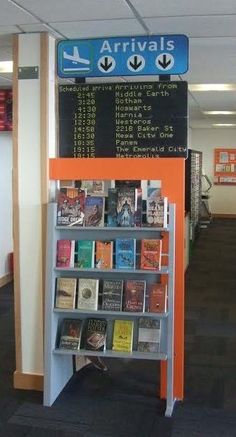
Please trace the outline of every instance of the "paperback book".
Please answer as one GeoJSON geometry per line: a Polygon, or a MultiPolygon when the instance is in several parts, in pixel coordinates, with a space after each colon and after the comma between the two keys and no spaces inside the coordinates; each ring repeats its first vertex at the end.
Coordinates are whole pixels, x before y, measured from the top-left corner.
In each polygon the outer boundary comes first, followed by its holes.
{"type": "Polygon", "coordinates": [[[116,239],[116,247],[115,251],[116,255],[116,268],[121,269],[135,269],[136,265],[136,240],[134,239],[129,238],[127,239],[116,239]]]}
{"type": "Polygon", "coordinates": [[[167,227],[168,207],[168,198],[164,196],[161,196],[158,187],[157,189],[149,187],[148,186],[147,193],[146,212],[146,216],[147,224],[150,226],[156,227],[165,228],[167,227]]]}
{"type": "Polygon", "coordinates": [[[95,247],[95,241],[91,240],[77,240],[75,246],[75,267],[80,268],[94,268],[95,247]]]}
{"type": "Polygon", "coordinates": [[[127,352],[132,352],[133,346],[133,340],[134,322],[131,320],[115,320],[114,322],[113,337],[113,344],[112,348],[114,351],[127,352]]]}
{"type": "Polygon", "coordinates": [[[159,352],[160,348],[160,341],[161,333],[160,320],[145,317],[141,317],[140,319],[139,317],[138,328],[138,351],[143,352],[153,352],[151,353],[159,352]]]}
{"type": "Polygon", "coordinates": [[[118,226],[124,227],[128,227],[136,225],[135,224],[135,214],[137,202],[136,201],[136,189],[131,187],[122,187],[118,189],[117,200],[117,222],[118,226]]]}
{"type": "Polygon", "coordinates": [[[142,312],[144,311],[145,303],[145,298],[146,282],[142,280],[129,280],[125,281],[124,291],[123,302],[123,311],[132,312],[142,312]]]}
{"type": "Polygon", "coordinates": [[[104,197],[98,196],[87,196],[85,202],[85,207],[84,211],[85,215],[85,226],[92,227],[103,227],[104,225],[104,212],[105,202],[104,197]]]}
{"type": "Polygon", "coordinates": [[[140,268],[146,270],[160,270],[161,266],[162,241],[163,240],[157,239],[145,239],[141,240],[141,253],[140,268]]]}
{"type": "Polygon", "coordinates": [[[108,280],[103,280],[102,289],[102,308],[103,310],[112,311],[121,311],[122,307],[123,282],[123,280],[118,280],[106,279],[108,280]]]}
{"type": "Polygon", "coordinates": [[[63,239],[57,241],[56,258],[56,266],[59,267],[64,267],[73,268],[74,266],[75,243],[75,242],[76,241],[72,240],[63,239]]]}
{"type": "Polygon", "coordinates": [[[116,188],[109,188],[108,191],[107,210],[107,226],[110,227],[116,227],[118,226],[117,215],[117,205],[118,193],[118,189],[116,188]]]}
{"type": "Polygon", "coordinates": [[[84,211],[85,195],[85,191],[77,188],[71,187],[64,187],[59,190],[57,197],[57,226],[83,226],[84,222],[84,211]]]}
{"type": "Polygon", "coordinates": [[[56,294],[55,307],[57,308],[61,308],[74,309],[75,307],[76,289],[77,283],[77,279],[75,278],[68,278],[58,277],[56,280],[56,294]]]}
{"type": "Polygon", "coordinates": [[[149,284],[148,295],[148,304],[149,312],[158,313],[166,312],[167,308],[167,286],[166,284],[156,283],[151,283],[153,284],[149,284]]]}
{"type": "Polygon", "coordinates": [[[105,319],[93,318],[88,318],[85,323],[85,327],[83,331],[83,348],[88,350],[103,351],[106,349],[106,340],[107,322],[105,319]]]}
{"type": "Polygon", "coordinates": [[[96,241],[96,268],[101,269],[111,269],[113,266],[113,241],[96,241]]]}
{"type": "Polygon", "coordinates": [[[60,336],[59,348],[64,349],[77,350],[80,348],[81,336],[82,321],[78,319],[64,319],[62,322],[60,336]]]}
{"type": "Polygon", "coordinates": [[[88,278],[79,278],[78,283],[78,295],[77,308],[81,310],[97,310],[98,308],[98,297],[99,285],[99,281],[98,279],[88,278]]]}

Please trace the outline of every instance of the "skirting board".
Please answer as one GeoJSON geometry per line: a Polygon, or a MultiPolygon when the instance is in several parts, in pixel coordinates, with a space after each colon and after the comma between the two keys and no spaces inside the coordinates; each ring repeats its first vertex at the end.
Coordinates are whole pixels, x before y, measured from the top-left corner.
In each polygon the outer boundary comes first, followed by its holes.
{"type": "Polygon", "coordinates": [[[23,373],[16,371],[14,373],[14,388],[17,389],[34,390],[39,391],[43,391],[43,375],[37,374],[31,374],[23,373]]]}
{"type": "Polygon", "coordinates": [[[0,288],[9,283],[12,282],[13,278],[13,275],[9,273],[10,274],[7,274],[4,276],[0,278],[0,288]]]}
{"type": "Polygon", "coordinates": [[[216,214],[212,214],[212,217],[217,218],[235,219],[236,218],[236,214],[220,214],[214,213],[216,214]]]}

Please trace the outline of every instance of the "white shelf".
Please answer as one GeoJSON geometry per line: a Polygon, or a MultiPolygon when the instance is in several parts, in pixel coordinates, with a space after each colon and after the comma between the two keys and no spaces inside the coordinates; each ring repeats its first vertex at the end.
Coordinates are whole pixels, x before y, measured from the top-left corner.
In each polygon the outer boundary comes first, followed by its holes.
{"type": "Polygon", "coordinates": [[[106,358],[125,358],[134,359],[155,360],[167,360],[167,354],[161,353],[150,353],[136,351],[128,352],[119,352],[110,350],[102,351],[78,350],[56,349],[55,348],[53,352],[54,354],[63,355],[67,355],[72,356],[70,355],[85,356],[98,356],[106,358]]]}
{"type": "Polygon", "coordinates": [[[159,270],[151,270],[131,269],[108,269],[88,268],[79,268],[59,267],[55,267],[54,270],[58,272],[71,272],[75,273],[78,272],[98,274],[99,273],[106,274],[110,273],[119,274],[123,274],[125,273],[133,275],[136,274],[146,274],[144,275],[156,274],[160,275],[162,274],[166,274],[170,273],[168,267],[163,267],[159,270]]]}
{"type": "Polygon", "coordinates": [[[92,315],[94,318],[95,314],[97,317],[102,316],[106,316],[110,318],[112,317],[117,318],[121,317],[124,318],[129,318],[144,317],[162,319],[166,319],[168,316],[168,312],[162,313],[139,312],[133,312],[117,311],[95,310],[86,310],[72,309],[68,309],[54,308],[53,312],[72,316],[79,315],[88,315],[86,316],[92,315]]]}

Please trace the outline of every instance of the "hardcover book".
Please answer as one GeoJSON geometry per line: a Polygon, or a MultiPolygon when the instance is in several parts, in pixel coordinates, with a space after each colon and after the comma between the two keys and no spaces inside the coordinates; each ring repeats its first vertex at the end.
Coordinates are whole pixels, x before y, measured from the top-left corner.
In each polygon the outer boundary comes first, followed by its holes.
{"type": "Polygon", "coordinates": [[[162,244],[162,240],[158,239],[143,239],[141,242],[141,254],[140,267],[141,269],[152,270],[160,270],[161,266],[161,260],[162,244]]]}
{"type": "Polygon", "coordinates": [[[115,320],[114,322],[113,337],[113,343],[112,350],[116,351],[125,352],[132,352],[133,346],[133,338],[134,322],[130,320],[115,320]]]}
{"type": "Polygon", "coordinates": [[[68,278],[58,277],[56,280],[56,294],[55,307],[58,308],[63,308],[74,309],[75,307],[76,288],[77,284],[77,279],[75,278],[68,278]]]}
{"type": "Polygon", "coordinates": [[[125,227],[135,226],[135,218],[136,204],[137,206],[136,199],[136,189],[131,187],[122,187],[118,189],[117,200],[117,222],[118,226],[125,227]]]}
{"type": "Polygon", "coordinates": [[[107,226],[110,227],[116,227],[118,226],[117,215],[117,207],[118,189],[116,188],[109,188],[108,191],[107,210],[107,226]]]}
{"type": "Polygon", "coordinates": [[[160,337],[161,331],[160,324],[160,320],[148,318],[146,317],[141,317],[140,319],[139,317],[138,330],[138,351],[143,352],[159,352],[160,348],[160,337]]]}
{"type": "Polygon", "coordinates": [[[74,240],[70,240],[65,239],[61,240],[57,240],[56,258],[56,266],[59,267],[66,267],[73,268],[74,266],[75,241],[74,240]]]}
{"type": "Polygon", "coordinates": [[[84,222],[84,214],[85,192],[77,188],[71,187],[64,187],[59,190],[57,197],[57,226],[83,226],[84,222]]]}
{"type": "Polygon", "coordinates": [[[127,239],[116,239],[116,246],[115,250],[116,256],[116,268],[121,269],[135,269],[136,265],[136,240],[134,239],[129,238],[127,239]]]}
{"type": "Polygon", "coordinates": [[[111,269],[113,266],[113,241],[96,241],[96,268],[103,269],[111,269]]]}
{"type": "Polygon", "coordinates": [[[165,284],[157,283],[151,283],[153,284],[149,284],[148,295],[148,302],[149,312],[159,313],[166,312],[167,308],[167,287],[165,284]]]}
{"type": "Polygon", "coordinates": [[[103,351],[106,349],[106,339],[107,321],[104,319],[94,318],[90,318],[86,320],[86,322],[85,327],[83,331],[83,348],[88,350],[103,351]]]}
{"type": "Polygon", "coordinates": [[[147,190],[146,214],[147,225],[155,227],[159,227],[166,228],[167,226],[168,199],[168,198],[160,195],[160,193],[159,189],[155,189],[150,187],[147,190]]]}
{"type": "Polygon", "coordinates": [[[123,311],[134,312],[143,312],[144,310],[145,302],[145,298],[146,282],[142,280],[129,280],[125,281],[124,291],[123,302],[123,311]]]}
{"type": "Polygon", "coordinates": [[[81,337],[81,333],[82,321],[78,319],[64,319],[62,322],[60,336],[59,348],[64,349],[78,350],[80,347],[81,337]]]}
{"type": "Polygon", "coordinates": [[[103,310],[112,311],[121,311],[122,307],[123,282],[123,280],[118,280],[106,279],[108,280],[103,280],[102,291],[102,308],[103,310]]]}
{"type": "Polygon", "coordinates": [[[104,197],[98,196],[87,196],[85,202],[85,226],[92,227],[103,227],[104,225],[104,212],[105,202],[104,197]]]}
{"type": "Polygon", "coordinates": [[[77,240],[75,246],[75,267],[82,268],[94,268],[95,245],[95,241],[91,240],[77,240]]]}
{"type": "Polygon", "coordinates": [[[93,310],[97,310],[98,308],[98,299],[99,281],[98,279],[86,278],[79,278],[78,281],[78,295],[77,308],[80,309],[93,310]]]}

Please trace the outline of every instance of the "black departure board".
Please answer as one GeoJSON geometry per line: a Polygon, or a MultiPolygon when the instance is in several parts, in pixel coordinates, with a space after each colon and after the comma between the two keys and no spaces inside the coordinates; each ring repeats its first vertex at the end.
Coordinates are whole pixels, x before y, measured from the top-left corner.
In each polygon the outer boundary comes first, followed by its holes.
{"type": "Polygon", "coordinates": [[[118,83],[96,84],[75,84],[59,86],[59,157],[91,158],[96,157],[117,157],[121,158],[132,157],[140,158],[165,157],[187,157],[187,82],[175,81],[166,82],[155,82],[118,83]]]}

